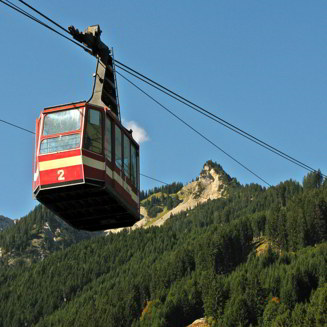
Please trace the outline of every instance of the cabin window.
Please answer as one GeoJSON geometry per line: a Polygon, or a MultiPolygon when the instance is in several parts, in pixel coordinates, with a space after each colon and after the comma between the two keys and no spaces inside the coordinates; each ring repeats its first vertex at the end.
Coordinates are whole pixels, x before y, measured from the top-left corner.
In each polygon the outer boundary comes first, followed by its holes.
{"type": "Polygon", "coordinates": [[[92,109],[88,110],[87,122],[86,133],[85,132],[84,145],[85,149],[98,153],[102,153],[102,116],[100,111],[92,109]]]}
{"type": "Polygon", "coordinates": [[[80,134],[74,134],[70,135],[65,135],[57,137],[44,139],[41,143],[40,148],[40,154],[44,154],[56,152],[63,151],[76,148],[79,147],[80,143],[80,134]]]}
{"type": "Polygon", "coordinates": [[[130,177],[130,142],[129,138],[125,135],[124,136],[124,173],[129,179],[130,177]]]}
{"type": "Polygon", "coordinates": [[[122,148],[121,135],[121,131],[120,129],[116,124],[115,129],[115,161],[116,165],[120,170],[122,167],[122,148]]]}
{"type": "Polygon", "coordinates": [[[68,110],[49,113],[45,115],[44,121],[44,125],[43,134],[44,136],[56,134],[60,134],[73,131],[80,129],[81,121],[81,114],[80,110],[76,109],[71,109],[73,110],[68,110]]]}
{"type": "Polygon", "coordinates": [[[137,182],[137,164],[138,160],[137,155],[137,151],[135,145],[131,144],[131,179],[133,184],[136,188],[138,187],[137,182]]]}
{"type": "Polygon", "coordinates": [[[111,125],[111,121],[107,116],[106,119],[106,129],[105,133],[106,137],[105,148],[105,153],[106,157],[110,162],[112,159],[112,135],[111,131],[112,131],[111,125]]]}

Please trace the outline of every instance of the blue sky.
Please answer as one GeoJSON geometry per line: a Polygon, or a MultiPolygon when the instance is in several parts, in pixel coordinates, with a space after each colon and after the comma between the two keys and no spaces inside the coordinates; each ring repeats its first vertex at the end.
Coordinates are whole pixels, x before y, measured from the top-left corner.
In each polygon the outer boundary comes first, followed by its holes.
{"type": "MultiPolygon", "coordinates": [[[[73,1],[30,1],[29,3],[66,27],[73,25],[81,30],[90,25],[101,24],[102,40],[109,46],[114,48],[115,58],[150,77],[237,126],[309,165],[327,174],[327,154],[325,145],[327,133],[327,60],[327,1],[321,1],[178,1],[94,1],[86,3],[74,0],[73,1]]],[[[92,75],[95,70],[95,60],[78,47],[13,11],[0,3],[0,85],[1,105],[0,118],[34,131],[36,118],[44,107],[89,99],[92,87],[92,75]]],[[[221,164],[228,173],[244,184],[260,181],[168,114],[118,76],[118,81],[122,118],[127,124],[133,121],[146,132],[148,140],[141,144],[141,172],[165,182],[179,181],[186,183],[198,175],[205,161],[211,159],[221,164]]],[[[290,178],[301,182],[306,171],[264,150],[217,124],[192,111],[125,74],[146,91],[226,151],[273,185],[290,178]]],[[[0,172],[1,183],[0,214],[13,218],[24,216],[37,204],[32,198],[32,161],[34,136],[0,123],[0,141],[1,149],[0,172]]],[[[141,178],[141,189],[147,189],[160,184],[141,178]]]]}

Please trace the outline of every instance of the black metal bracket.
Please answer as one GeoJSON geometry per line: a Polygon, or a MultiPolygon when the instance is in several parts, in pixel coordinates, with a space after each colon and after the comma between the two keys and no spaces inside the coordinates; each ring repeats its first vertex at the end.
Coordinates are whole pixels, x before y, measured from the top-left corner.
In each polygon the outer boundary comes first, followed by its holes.
{"type": "Polygon", "coordinates": [[[118,96],[116,88],[116,79],[111,49],[101,41],[100,36],[102,32],[99,25],[93,25],[88,27],[82,32],[81,32],[73,26],[68,27],[69,30],[74,39],[84,44],[88,48],[91,50],[89,52],[98,59],[92,96],[88,102],[95,105],[108,107],[120,120],[118,96]]]}

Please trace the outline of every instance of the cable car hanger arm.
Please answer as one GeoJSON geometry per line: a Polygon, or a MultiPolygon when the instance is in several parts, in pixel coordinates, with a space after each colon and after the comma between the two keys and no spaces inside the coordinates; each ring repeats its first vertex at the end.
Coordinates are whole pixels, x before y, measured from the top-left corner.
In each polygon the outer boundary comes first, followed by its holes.
{"type": "Polygon", "coordinates": [[[89,53],[97,58],[97,65],[93,90],[91,98],[88,102],[95,105],[108,107],[116,116],[120,120],[119,100],[118,96],[116,78],[116,73],[114,67],[114,63],[112,51],[110,50],[108,46],[101,41],[100,36],[102,32],[99,25],[93,25],[88,27],[82,32],[81,32],[73,26],[69,26],[68,28],[73,38],[84,45],[89,49],[89,53]]]}
{"type": "Polygon", "coordinates": [[[99,25],[93,25],[88,27],[82,32],[81,32],[73,26],[69,26],[68,29],[73,38],[84,45],[90,49],[89,53],[98,58],[106,65],[111,52],[107,45],[101,41],[100,36],[102,32],[99,25]]]}

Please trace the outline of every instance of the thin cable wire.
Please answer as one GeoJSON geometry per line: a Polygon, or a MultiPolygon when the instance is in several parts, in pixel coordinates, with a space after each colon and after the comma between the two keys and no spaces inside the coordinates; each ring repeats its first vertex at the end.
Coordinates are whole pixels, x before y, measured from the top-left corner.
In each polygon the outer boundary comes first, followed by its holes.
{"type": "Polygon", "coordinates": [[[116,71],[119,75],[140,91],[165,110],[172,115],[181,122],[192,130],[197,134],[203,138],[208,142],[218,149],[231,159],[237,163],[249,172],[255,176],[263,182],[269,186],[271,186],[270,184],[243,164],[225,151],[223,149],[213,142],[200,132],[198,131],[189,124],[186,122],[181,118],[175,114],[170,110],[150,95],[135,84],[123,75],[117,71],[116,71]]]}
{"type": "Polygon", "coordinates": [[[11,123],[7,121],[0,119],[0,122],[2,122],[11,126],[22,130],[32,134],[36,134],[34,132],[19,126],[11,123]]]}
{"type": "Polygon", "coordinates": [[[210,119],[228,128],[238,134],[259,145],[270,151],[283,158],[297,165],[302,168],[310,171],[314,171],[313,169],[309,169],[305,166],[281,154],[265,145],[262,144],[246,135],[243,134],[237,130],[221,122],[215,118],[205,113],[200,111],[199,109],[191,107],[191,106],[182,100],[172,95],[156,86],[151,84],[147,81],[133,73],[130,72],[123,67],[118,64],[115,66],[144,82],[156,89],[171,97],[196,111],[210,119]]]}
{"type": "Polygon", "coordinates": [[[2,1],[4,0],[0,0],[0,2],[1,2],[12,9],[33,20],[38,23],[42,24],[42,22],[38,19],[29,13],[22,9],[20,7],[8,0],[2,1]]]}
{"type": "Polygon", "coordinates": [[[62,30],[70,35],[70,33],[68,29],[66,29],[59,24],[54,21],[36,9],[24,1],[20,0],[17,0],[32,10],[37,13],[41,16],[49,21],[53,24],[58,27],[62,30]]]}
{"type": "Polygon", "coordinates": [[[306,170],[313,172],[317,172],[317,170],[296,159],[291,156],[272,146],[252,135],[214,114],[190,101],[169,89],[149,78],[115,59],[116,66],[128,73],[162,92],[187,106],[205,116],[213,120],[227,128],[246,138],[255,143],[266,149],[295,164],[306,170]],[[122,68],[125,67],[126,69],[122,68]]]}
{"type": "Polygon", "coordinates": [[[71,39],[64,35],[45,23],[41,21],[32,15],[22,9],[16,5],[15,5],[8,0],[4,1],[5,0],[0,0],[0,2],[9,7],[15,11],[38,23],[52,31],[57,34],[61,36],[67,40],[73,43],[81,48],[87,52],[90,53],[90,50],[79,43],[71,39]]]}
{"type": "Polygon", "coordinates": [[[170,185],[168,183],[161,181],[157,179],[151,177],[144,174],[140,173],[140,175],[149,179],[156,181],[165,185],[170,185]]]}

